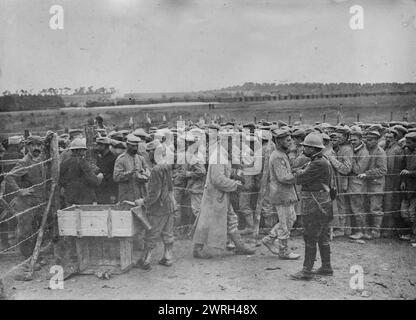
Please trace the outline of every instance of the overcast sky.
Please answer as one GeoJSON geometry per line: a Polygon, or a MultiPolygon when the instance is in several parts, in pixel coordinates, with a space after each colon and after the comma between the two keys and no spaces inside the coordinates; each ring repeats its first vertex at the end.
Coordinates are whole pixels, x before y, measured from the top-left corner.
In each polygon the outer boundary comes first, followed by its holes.
{"type": "Polygon", "coordinates": [[[412,0],[251,0],[162,0],[0,0],[0,90],[32,89],[37,90],[50,87],[113,86],[125,92],[189,91],[211,89],[250,82],[416,82],[416,1],[412,0]],[[49,9],[54,3],[64,7],[64,30],[50,30],[49,25],[49,9]],[[349,26],[350,15],[349,8],[356,3],[364,7],[364,30],[352,31],[349,26]]]}

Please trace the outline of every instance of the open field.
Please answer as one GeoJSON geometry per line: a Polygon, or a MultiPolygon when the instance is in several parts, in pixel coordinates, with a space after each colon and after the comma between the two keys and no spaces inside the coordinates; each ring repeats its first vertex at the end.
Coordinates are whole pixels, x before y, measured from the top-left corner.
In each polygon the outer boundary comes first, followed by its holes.
{"type": "MultiPolygon", "coordinates": [[[[391,239],[367,240],[365,244],[353,243],[344,238],[331,241],[332,262],[335,273],[333,277],[318,277],[308,282],[290,280],[288,275],[301,269],[303,261],[282,261],[272,254],[263,246],[258,248],[256,254],[251,256],[236,256],[229,252],[223,252],[222,257],[209,260],[201,260],[192,258],[192,243],[188,240],[176,241],[174,248],[175,263],[170,269],[156,264],[162,253],[161,243],[157,248],[152,260],[152,270],[148,271],[134,268],[125,274],[112,276],[110,280],[100,280],[94,276],[73,276],[65,281],[63,290],[50,290],[47,278],[50,266],[45,266],[32,282],[16,282],[10,277],[5,282],[7,294],[12,299],[229,299],[358,299],[362,300],[375,299],[401,299],[412,300],[416,299],[416,249],[406,243],[391,239]],[[350,281],[354,274],[349,273],[353,265],[363,267],[364,290],[353,290],[350,286],[350,281]]],[[[9,269],[20,261],[18,256],[0,257],[0,274],[9,269]]],[[[291,241],[290,246],[299,253],[303,253],[304,245],[302,238],[298,236],[291,241]]],[[[316,266],[320,267],[320,260],[318,256],[316,266]]]]}
{"type": "Polygon", "coordinates": [[[181,116],[184,120],[189,119],[194,121],[205,115],[208,120],[222,115],[224,120],[249,121],[264,119],[289,121],[289,116],[292,123],[298,120],[301,112],[303,123],[312,123],[322,120],[325,113],[327,122],[336,123],[338,111],[341,111],[342,116],[341,121],[350,122],[356,121],[358,113],[361,121],[369,122],[378,121],[389,121],[391,111],[395,120],[401,120],[408,111],[410,121],[416,121],[415,109],[416,105],[416,95],[386,96],[298,100],[290,100],[251,102],[215,103],[215,110],[208,110],[208,103],[185,103],[117,106],[86,108],[67,108],[56,110],[47,110],[16,112],[6,112],[0,113],[0,132],[3,136],[8,133],[23,132],[24,128],[36,132],[44,132],[49,129],[56,130],[81,126],[86,123],[88,118],[95,118],[99,113],[103,118],[108,126],[115,124],[121,128],[128,127],[129,118],[133,116],[136,126],[143,124],[147,112],[155,125],[162,123],[162,118],[164,114],[168,122],[172,124],[181,116]]]}

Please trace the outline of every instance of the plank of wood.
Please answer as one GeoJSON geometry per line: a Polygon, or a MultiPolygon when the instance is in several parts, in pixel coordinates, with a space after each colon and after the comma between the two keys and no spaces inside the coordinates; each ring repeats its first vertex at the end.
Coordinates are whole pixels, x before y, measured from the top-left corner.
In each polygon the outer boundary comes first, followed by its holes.
{"type": "Polygon", "coordinates": [[[74,241],[76,241],[77,258],[78,260],[79,272],[81,272],[86,269],[89,265],[90,263],[89,242],[87,238],[78,238],[74,241]]]}
{"type": "Polygon", "coordinates": [[[113,230],[112,223],[112,213],[111,209],[108,209],[107,216],[107,229],[108,237],[111,238],[112,238],[113,231],[111,230],[113,230]]]}
{"type": "Polygon", "coordinates": [[[81,211],[82,210],[78,209],[76,211],[76,234],[78,237],[82,237],[81,222],[81,211]]]}
{"type": "Polygon", "coordinates": [[[125,239],[120,239],[120,267],[122,271],[124,271],[131,267],[133,263],[133,241],[130,237],[125,239]]]}

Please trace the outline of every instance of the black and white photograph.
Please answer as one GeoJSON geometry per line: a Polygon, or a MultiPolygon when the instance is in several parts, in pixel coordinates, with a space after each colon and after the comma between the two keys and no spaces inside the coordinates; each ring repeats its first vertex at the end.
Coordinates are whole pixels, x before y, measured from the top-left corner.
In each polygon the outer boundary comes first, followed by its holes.
{"type": "Polygon", "coordinates": [[[263,313],[261,300],[416,300],[416,0],[0,0],[0,300],[152,300],[152,318],[220,316],[258,316],[263,313]]]}

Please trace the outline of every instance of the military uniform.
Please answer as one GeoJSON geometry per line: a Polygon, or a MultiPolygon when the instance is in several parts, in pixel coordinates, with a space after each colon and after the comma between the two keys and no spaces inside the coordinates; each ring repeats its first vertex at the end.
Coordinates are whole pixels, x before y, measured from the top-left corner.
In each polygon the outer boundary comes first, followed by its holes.
{"type": "MultiPolygon", "coordinates": [[[[274,205],[278,215],[279,221],[271,230],[269,234],[262,241],[265,246],[273,253],[278,254],[281,259],[296,259],[300,256],[290,252],[288,245],[288,240],[290,237],[290,231],[296,220],[296,214],[294,206],[298,201],[298,197],[295,188],[295,178],[291,171],[289,159],[285,151],[278,146],[272,153],[269,160],[270,183],[269,184],[269,197],[272,204],[274,205]],[[276,238],[279,242],[279,249],[278,253],[274,250],[274,241],[276,238]]],[[[285,138],[289,133],[283,130],[279,130],[273,134],[278,138],[285,138]]]]}
{"type": "MultiPolygon", "coordinates": [[[[332,269],[330,261],[329,223],[332,218],[332,204],[329,193],[331,182],[331,170],[329,162],[323,157],[322,152],[316,154],[311,157],[311,161],[307,167],[296,174],[296,184],[302,185],[302,220],[304,229],[305,255],[303,266],[303,271],[292,276],[296,279],[309,279],[312,275],[312,269],[316,258],[317,248],[317,244],[321,257],[322,267],[318,270],[320,274],[332,275],[332,269]]],[[[308,142],[310,138],[315,138],[319,134],[311,133],[305,139],[305,143],[311,146],[314,141],[308,142]]],[[[319,137],[314,143],[319,146],[319,137]]]]}
{"type": "Polygon", "coordinates": [[[152,250],[156,245],[157,237],[162,236],[163,244],[172,244],[174,240],[173,233],[173,219],[174,207],[173,189],[171,165],[165,164],[156,164],[153,168],[150,175],[148,185],[148,194],[144,199],[144,204],[152,229],[146,231],[145,240],[145,250],[152,250]]]}
{"type": "Polygon", "coordinates": [[[97,202],[96,189],[99,185],[101,181],[93,172],[86,159],[72,154],[70,157],[62,162],[60,168],[60,184],[64,191],[64,196],[65,206],[69,206],[75,204],[90,204],[97,202]]]}
{"type": "Polygon", "coordinates": [[[191,164],[185,164],[185,174],[187,178],[186,190],[190,197],[190,202],[193,216],[196,218],[199,215],[200,211],[201,202],[204,188],[206,172],[205,165],[201,163],[195,163],[191,164]]]}
{"type": "MultiPolygon", "coordinates": [[[[43,163],[32,167],[26,168],[42,161],[42,159],[35,160],[29,153],[22,158],[5,178],[8,188],[12,193],[20,189],[18,188],[27,188],[40,183],[46,179],[46,171],[43,163]]],[[[25,240],[35,232],[40,221],[44,207],[40,207],[29,212],[18,216],[17,219],[18,226],[17,233],[18,242],[25,240]]],[[[46,193],[45,184],[32,189],[32,193],[24,196],[19,194],[11,201],[10,206],[17,212],[21,212],[31,207],[38,205],[46,200],[46,193]]],[[[35,245],[36,238],[32,237],[20,245],[20,250],[25,258],[29,257],[32,253],[35,245]]]]}
{"type": "Polygon", "coordinates": [[[358,233],[362,233],[366,224],[365,219],[364,196],[365,195],[361,194],[366,192],[366,184],[364,180],[357,178],[358,175],[363,173],[367,170],[369,162],[369,154],[366,147],[363,142],[361,145],[353,149],[352,167],[348,182],[348,193],[355,193],[348,196],[351,210],[355,220],[356,229],[358,233]]]}
{"type": "Polygon", "coordinates": [[[146,195],[146,191],[145,180],[141,179],[137,173],[143,170],[147,169],[144,159],[140,156],[136,154],[133,156],[125,152],[116,159],[114,168],[113,179],[118,185],[118,201],[122,202],[123,200],[133,201],[137,199],[142,198],[146,195]],[[137,172],[132,175],[128,175],[128,171],[129,172],[133,170],[137,170],[137,172]]]}
{"type": "Polygon", "coordinates": [[[416,236],[416,149],[405,154],[405,165],[404,169],[409,171],[410,174],[401,176],[401,180],[404,185],[404,190],[409,191],[408,193],[403,194],[403,198],[401,204],[401,216],[405,223],[409,225],[412,229],[413,236],[416,236]]]}
{"type": "Polygon", "coordinates": [[[377,194],[367,194],[365,198],[368,206],[371,220],[369,224],[372,228],[372,236],[376,237],[380,237],[380,229],[383,218],[383,195],[385,183],[385,175],[387,172],[387,164],[386,155],[383,149],[377,145],[377,146],[369,151],[369,162],[368,169],[364,172],[366,176],[367,190],[368,193],[379,193],[377,194]]]}
{"type": "MultiPolygon", "coordinates": [[[[336,153],[335,157],[328,157],[329,160],[334,170],[336,176],[336,180],[335,178],[338,193],[346,193],[348,189],[348,176],[351,171],[352,167],[352,162],[353,152],[352,147],[348,144],[343,144],[334,150],[336,153]]],[[[336,216],[332,222],[332,226],[341,228],[340,233],[343,234],[349,234],[350,230],[343,228],[347,227],[351,227],[351,222],[348,216],[347,220],[347,216],[350,212],[348,204],[348,197],[345,195],[338,195],[336,202],[338,211],[338,215],[336,216]]]]}
{"type": "Polygon", "coordinates": [[[98,188],[97,193],[98,203],[102,204],[115,203],[117,202],[118,191],[117,187],[117,183],[114,182],[113,178],[114,168],[115,162],[117,157],[108,149],[104,151],[104,154],[98,156],[97,161],[97,165],[104,177],[102,182],[98,188]]]}
{"type": "Polygon", "coordinates": [[[404,168],[405,162],[404,152],[402,148],[396,142],[391,145],[385,149],[386,156],[387,160],[387,174],[385,178],[385,191],[387,192],[392,191],[397,193],[385,193],[383,202],[384,212],[384,216],[383,227],[389,228],[393,228],[397,226],[397,221],[400,216],[401,196],[398,192],[400,189],[400,181],[401,183],[400,174],[401,170],[404,168]]]}

